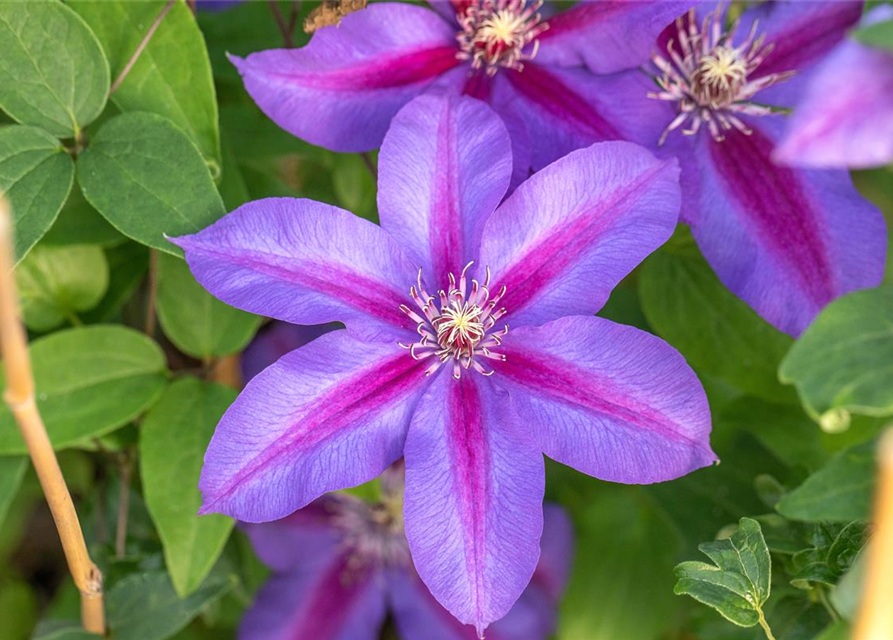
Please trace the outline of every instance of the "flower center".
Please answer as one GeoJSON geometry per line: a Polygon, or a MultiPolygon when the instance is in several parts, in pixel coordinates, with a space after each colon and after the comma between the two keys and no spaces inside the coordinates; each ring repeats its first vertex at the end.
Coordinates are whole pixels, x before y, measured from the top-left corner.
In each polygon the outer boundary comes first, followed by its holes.
{"type": "Polygon", "coordinates": [[[470,60],[473,69],[486,68],[488,75],[494,75],[501,66],[518,70],[523,68],[522,60],[532,59],[536,54],[539,44],[536,38],[549,27],[538,12],[544,0],[529,2],[525,0],[473,0],[463,4],[457,11],[457,18],[462,29],[457,35],[460,50],[457,56],[463,60],[470,60]],[[533,42],[533,50],[524,54],[524,49],[533,42]]]}
{"type": "Polygon", "coordinates": [[[469,263],[462,272],[458,280],[450,272],[448,291],[440,290],[437,297],[429,295],[422,284],[422,274],[420,269],[417,284],[411,287],[409,293],[419,311],[414,310],[405,304],[399,308],[416,323],[420,339],[412,344],[399,343],[401,347],[408,349],[413,359],[420,360],[434,356],[434,362],[426,371],[426,375],[431,375],[446,363],[452,362],[454,378],[459,379],[462,371],[472,369],[484,375],[492,375],[493,371],[481,365],[480,358],[504,361],[504,356],[493,352],[492,348],[499,346],[508,331],[508,325],[493,332],[496,322],[506,314],[505,307],[496,308],[507,290],[503,287],[491,297],[489,268],[483,285],[473,279],[469,280],[467,273],[473,263],[469,263]]]}
{"type": "Polygon", "coordinates": [[[755,103],[752,99],[759,91],[793,76],[794,71],[765,75],[752,80],[754,73],[774,48],[774,43],[765,44],[765,35],[757,36],[758,22],[754,22],[748,37],[738,46],[732,45],[738,22],[725,32],[721,26],[722,12],[719,8],[707,16],[699,27],[693,9],[684,17],[677,18],[678,41],[668,41],[666,57],[656,54],[651,59],[662,74],[654,79],[662,91],[647,94],[652,98],[675,102],[679,113],[661,135],[660,144],[664,143],[670,132],[688,123],[682,134],[695,135],[705,124],[714,140],[721,142],[724,138],[724,132],[735,129],[749,136],[753,131],[740,119],[741,115],[762,116],[781,112],[771,107],[755,103]]]}
{"type": "Polygon", "coordinates": [[[339,506],[333,521],[334,526],[343,533],[342,543],[348,555],[347,573],[343,578],[350,579],[351,573],[372,565],[377,566],[400,566],[410,564],[409,551],[405,536],[402,512],[403,499],[401,494],[397,500],[383,496],[381,503],[369,504],[359,499],[354,499],[339,506]]]}

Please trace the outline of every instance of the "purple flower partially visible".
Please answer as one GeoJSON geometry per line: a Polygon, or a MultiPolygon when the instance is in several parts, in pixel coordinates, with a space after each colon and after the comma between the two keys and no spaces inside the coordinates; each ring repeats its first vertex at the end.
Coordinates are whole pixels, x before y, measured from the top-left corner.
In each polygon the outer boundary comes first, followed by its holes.
{"type": "Polygon", "coordinates": [[[846,292],[879,285],[883,274],[886,249],[885,221],[877,209],[858,194],[846,171],[808,171],[779,166],[771,160],[786,123],[779,111],[794,106],[816,67],[860,18],[862,1],[774,1],[747,9],[736,26],[726,32],[725,12],[705,2],[664,35],[665,53],[654,57],[659,88],[651,96],[676,107],[665,115],[667,150],[678,157],[682,166],[683,220],[689,223],[699,247],[725,285],[777,328],[797,337],[824,306],[846,292]]]}
{"type": "Polygon", "coordinates": [[[298,348],[339,327],[338,323],[330,323],[315,325],[296,325],[277,321],[273,321],[262,328],[242,353],[241,360],[242,376],[246,383],[285,354],[298,348]]]}
{"type": "MultiPolygon", "coordinates": [[[[806,167],[861,168],[880,166],[893,162],[893,53],[865,45],[848,38],[837,46],[811,77],[803,96],[796,106],[785,135],[773,156],[780,163],[806,167]]],[[[863,18],[862,26],[893,20],[893,7],[881,4],[863,18]]]]}
{"type": "MultiPolygon", "coordinates": [[[[350,496],[331,494],[277,522],[244,525],[259,556],[273,569],[274,575],[259,593],[240,625],[238,640],[376,640],[389,611],[402,640],[476,640],[475,627],[461,624],[435,600],[414,570],[403,528],[401,487],[395,486],[385,492],[380,504],[371,504],[350,496]]],[[[540,559],[529,585],[507,615],[488,629],[487,640],[545,640],[555,631],[557,606],[566,584],[573,550],[573,534],[569,518],[559,506],[544,505],[544,526],[540,559]]]]}
{"type": "Polygon", "coordinates": [[[406,464],[405,528],[415,566],[431,592],[459,620],[480,630],[506,614],[525,588],[538,562],[544,486],[543,454],[599,478],[624,483],[650,483],[674,478],[716,461],[709,445],[710,415],[704,392],[693,371],[673,348],[652,335],[595,316],[614,286],[674,232],[680,199],[676,161],[662,161],[630,142],[600,143],[572,153],[534,175],[503,201],[512,173],[511,144],[504,124],[484,103],[467,97],[425,95],[416,99],[396,116],[380,152],[378,203],[381,227],[334,207],[308,200],[270,199],[246,204],[196,235],[176,239],[198,281],[219,298],[236,307],[300,325],[342,320],[347,330],[331,332],[290,353],[255,377],[225,414],[208,449],[200,483],[204,513],[221,512],[250,523],[281,519],[327,492],[367,482],[403,456],[406,464]]]}
{"type": "Polygon", "coordinates": [[[345,17],[339,26],[321,29],[304,48],[261,51],[243,59],[232,57],[252,98],[273,121],[299,138],[335,151],[352,152],[378,149],[394,115],[413,98],[429,90],[446,88],[487,101],[500,114],[511,133],[518,181],[573,150],[601,141],[626,140],[643,143],[656,136],[659,110],[644,97],[649,80],[635,68],[646,61],[658,33],[693,3],[659,0],[583,2],[546,20],[537,11],[543,1],[505,0],[458,0],[432,2],[433,9],[401,3],[377,3],[345,17]]]}

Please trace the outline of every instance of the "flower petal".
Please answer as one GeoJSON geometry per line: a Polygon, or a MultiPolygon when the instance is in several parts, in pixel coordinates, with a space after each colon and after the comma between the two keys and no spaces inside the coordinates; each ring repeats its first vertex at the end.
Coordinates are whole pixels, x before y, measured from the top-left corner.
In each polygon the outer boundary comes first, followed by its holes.
{"type": "MultiPolygon", "coordinates": [[[[543,510],[544,514],[542,544],[540,559],[531,581],[507,615],[488,628],[486,635],[487,640],[545,640],[554,632],[557,613],[557,605],[569,573],[573,543],[573,535],[569,518],[564,510],[553,504],[545,504],[543,510]]],[[[398,630],[403,640],[478,640],[478,636],[472,626],[462,624],[438,603],[414,571],[394,572],[389,576],[390,604],[398,630]]]]}
{"type": "Polygon", "coordinates": [[[501,349],[507,359],[497,365],[494,380],[509,390],[518,414],[547,456],[597,478],[630,484],[652,483],[676,478],[717,460],[709,445],[710,415],[706,397],[699,381],[680,354],[662,340],[640,330],[593,316],[566,317],[538,327],[524,327],[507,335],[501,349]]]}
{"type": "Polygon", "coordinates": [[[859,22],[864,4],[863,0],[775,0],[762,3],[747,10],[742,15],[736,39],[740,41],[746,37],[754,21],[758,21],[758,33],[765,35],[767,43],[772,43],[774,48],[750,77],[756,79],[774,73],[797,71],[796,76],[762,91],[755,97],[759,103],[782,107],[793,107],[803,94],[815,64],[821,62],[836,45],[843,40],[847,31],[859,22]]]}
{"type": "Polygon", "coordinates": [[[339,26],[323,28],[315,34],[309,44],[303,48],[262,51],[243,59],[231,58],[244,79],[247,91],[264,112],[281,127],[299,138],[335,151],[353,152],[370,150],[379,146],[391,120],[400,108],[444,73],[459,64],[454,28],[438,14],[427,8],[399,3],[377,3],[344,17],[339,26]]]}
{"type": "Polygon", "coordinates": [[[197,234],[171,240],[185,250],[187,261],[196,279],[215,296],[234,307],[296,324],[314,324],[342,320],[350,330],[367,337],[415,329],[412,323],[399,309],[408,298],[407,289],[416,279],[416,269],[381,228],[336,207],[308,200],[271,198],[246,204],[197,234]]]}
{"type": "Polygon", "coordinates": [[[646,62],[661,31],[677,17],[685,12],[694,3],[663,0],[601,0],[580,2],[574,7],[548,19],[549,28],[539,38],[540,46],[536,61],[541,64],[551,64],[569,67],[585,64],[596,73],[610,73],[635,67],[646,62]]]}
{"type": "Polygon", "coordinates": [[[534,571],[539,554],[539,540],[542,530],[542,499],[544,488],[544,470],[542,456],[515,432],[517,425],[508,425],[507,399],[483,377],[471,372],[457,381],[446,373],[439,376],[424,395],[413,418],[405,446],[406,488],[404,511],[407,537],[416,569],[436,599],[461,622],[474,625],[479,634],[493,621],[505,615],[526,587],[534,571]]]}
{"type": "Polygon", "coordinates": [[[481,264],[492,268],[496,288],[506,285],[507,291],[502,301],[512,325],[538,324],[567,315],[596,313],[605,302],[614,286],[648,255],[669,238],[676,224],[680,200],[676,160],[660,161],[642,147],[626,142],[604,142],[573,152],[537,173],[524,183],[500,206],[487,223],[482,243],[481,264]]]}
{"type": "Polygon", "coordinates": [[[255,552],[262,561],[277,573],[285,573],[297,571],[313,564],[322,558],[330,558],[336,554],[342,535],[340,531],[333,527],[333,518],[342,509],[342,505],[348,498],[342,495],[333,493],[324,496],[284,518],[259,524],[241,523],[240,526],[248,536],[255,552]]]}
{"type": "Polygon", "coordinates": [[[886,252],[886,232],[884,220],[877,208],[859,195],[845,171],[798,170],[775,165],[770,158],[784,122],[779,118],[748,119],[753,135],[730,132],[720,144],[703,134],[696,142],[698,170],[701,178],[700,199],[692,230],[700,249],[725,285],[779,330],[797,337],[828,302],[847,292],[880,284],[886,252]]]}
{"type": "Polygon", "coordinates": [[[273,576],[256,596],[254,604],[245,614],[240,624],[238,640],[288,640],[301,639],[350,640],[376,640],[379,636],[386,612],[385,592],[380,574],[370,565],[358,566],[350,564],[350,556],[333,548],[326,555],[308,556],[307,561],[294,572],[273,576]]]}
{"type": "Polygon", "coordinates": [[[279,360],[252,380],[222,418],[208,448],[199,485],[204,499],[201,513],[221,512],[246,522],[262,522],[282,518],[329,491],[358,485],[375,477],[401,456],[406,432],[415,403],[426,385],[423,362],[416,361],[395,345],[359,342],[342,330],[325,335],[279,360]]]}
{"type": "Polygon", "coordinates": [[[415,99],[396,116],[384,141],[379,158],[379,213],[382,225],[405,249],[438,287],[447,287],[447,273],[458,274],[467,263],[477,257],[484,223],[505,195],[512,173],[512,150],[508,132],[498,116],[485,104],[473,98],[430,94],[415,99]]]}
{"type": "Polygon", "coordinates": [[[888,164],[893,158],[893,54],[852,41],[848,41],[841,44],[815,72],[790,121],[788,132],[773,155],[774,159],[785,164],[814,167],[864,168],[888,164]]]}
{"type": "Polygon", "coordinates": [[[648,146],[654,144],[662,130],[661,124],[667,106],[647,97],[654,84],[640,71],[629,71],[599,77],[584,69],[549,68],[528,62],[521,72],[508,70],[497,75],[493,84],[493,104],[498,113],[516,111],[526,124],[532,145],[532,168],[538,170],[574,150],[599,142],[615,140],[627,140],[648,146]]]}

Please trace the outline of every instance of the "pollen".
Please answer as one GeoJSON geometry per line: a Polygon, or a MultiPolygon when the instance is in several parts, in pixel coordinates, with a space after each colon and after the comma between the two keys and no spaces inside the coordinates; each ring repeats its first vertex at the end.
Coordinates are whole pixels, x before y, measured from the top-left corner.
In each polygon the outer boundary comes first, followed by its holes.
{"type": "Polygon", "coordinates": [[[416,323],[419,340],[410,344],[400,343],[401,347],[408,349],[411,357],[417,360],[433,358],[433,363],[426,371],[426,375],[432,375],[445,364],[451,364],[453,377],[459,379],[463,371],[473,370],[484,375],[493,375],[493,370],[485,367],[480,360],[505,360],[504,356],[493,350],[502,344],[502,339],[508,332],[508,324],[497,330],[495,325],[508,312],[498,304],[506,292],[505,286],[494,294],[490,290],[490,273],[488,268],[483,283],[468,277],[468,272],[473,263],[469,263],[463,270],[458,279],[452,273],[448,275],[449,286],[447,290],[440,290],[436,296],[429,295],[422,282],[422,273],[420,269],[416,285],[411,287],[409,293],[417,310],[403,304],[399,309],[416,323]]]}
{"type": "Polygon", "coordinates": [[[465,7],[459,17],[459,22],[462,29],[457,35],[460,50],[457,56],[463,60],[470,60],[473,69],[485,69],[489,75],[494,75],[500,68],[523,69],[522,61],[532,59],[536,54],[538,47],[537,37],[549,27],[538,11],[544,0],[529,3],[524,0],[474,0],[465,7]]]}

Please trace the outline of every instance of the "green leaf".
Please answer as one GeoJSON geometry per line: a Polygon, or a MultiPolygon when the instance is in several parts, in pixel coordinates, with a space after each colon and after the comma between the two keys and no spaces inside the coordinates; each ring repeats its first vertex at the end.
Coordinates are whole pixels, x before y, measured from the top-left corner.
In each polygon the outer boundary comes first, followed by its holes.
{"type": "Polygon", "coordinates": [[[875,474],[875,443],[871,441],[854,447],[835,456],[822,468],[810,476],[798,487],[784,496],[777,505],[777,511],[787,518],[809,522],[848,522],[854,520],[867,520],[870,516],[875,474]]]}
{"type": "Polygon", "coordinates": [[[105,105],[110,84],[110,69],[100,45],[92,31],[70,7],[60,2],[40,2],[12,0],[0,3],[0,88],[0,108],[19,122],[38,126],[61,138],[77,137],[83,128],[99,116],[105,105]]]}
{"type": "Polygon", "coordinates": [[[0,459],[0,527],[13,501],[16,496],[28,465],[27,458],[18,456],[2,456],[0,459]]]}
{"type": "Polygon", "coordinates": [[[814,525],[817,535],[813,535],[813,543],[811,547],[794,554],[791,563],[791,584],[797,588],[809,590],[816,585],[834,586],[840,578],[852,565],[856,557],[865,545],[868,538],[868,528],[865,522],[855,521],[844,526],[831,524],[814,525]]]}
{"type": "Polygon", "coordinates": [[[673,592],[679,594],[686,594],[715,609],[725,618],[739,626],[748,627],[758,624],[763,617],[762,608],[770,594],[771,562],[770,554],[758,522],[749,518],[741,518],[737,531],[729,538],[700,545],[699,549],[713,561],[714,565],[701,562],[685,562],[677,566],[675,572],[678,580],[673,592]]]}
{"type": "Polygon", "coordinates": [[[779,363],[792,342],[791,338],[778,331],[762,319],[723,285],[700,255],[692,252],[676,253],[661,249],[646,260],[640,272],[639,288],[643,311],[649,323],[657,333],[680,351],[695,369],[717,377],[749,394],[771,402],[796,403],[793,392],[779,384],[776,373],[779,363]]]}
{"type": "Polygon", "coordinates": [[[16,270],[15,274],[20,296],[24,323],[34,331],[47,331],[60,325],[68,319],[78,325],[77,313],[89,310],[96,306],[105,294],[109,281],[108,263],[101,248],[89,245],[75,245],[68,247],[54,247],[41,244],[32,251],[16,270]]]}
{"type": "MultiPolygon", "coordinates": [[[[220,156],[217,103],[210,63],[203,36],[196,23],[195,18],[185,2],[179,1],[170,8],[147,45],[111,98],[122,111],[146,111],[165,116],[185,131],[201,150],[204,157],[219,168],[220,156]]],[[[131,58],[150,27],[165,8],[167,1],[136,2],[121,0],[79,1],[70,6],[92,27],[110,62],[113,77],[117,78],[131,58]]]]}
{"type": "Polygon", "coordinates": [[[332,169],[334,190],[339,206],[361,217],[371,220],[377,220],[376,193],[376,182],[371,170],[364,159],[360,154],[339,154],[334,156],[332,169]]]}
{"type": "MultiPolygon", "coordinates": [[[[16,260],[22,259],[51,227],[70,192],[74,177],[74,164],[58,140],[42,130],[34,127],[13,125],[0,127],[0,191],[6,194],[11,203],[15,235],[14,248],[16,260]]],[[[0,16],[4,5],[0,3],[0,16]]]]}
{"type": "Polygon", "coordinates": [[[855,31],[852,35],[855,39],[869,46],[880,48],[893,51],[893,19],[881,22],[875,23],[855,31]]]}
{"type": "Polygon", "coordinates": [[[182,378],[169,386],[157,404],[145,416],[140,432],[140,467],[146,503],[163,543],[167,567],[177,592],[184,598],[200,586],[222,551],[234,524],[231,518],[218,514],[197,516],[202,501],[198,486],[204,454],[220,418],[236,397],[236,391],[220,385],[207,383],[195,378],[182,378]]]}
{"type": "Polygon", "coordinates": [[[32,636],[32,640],[100,640],[101,636],[85,632],[80,622],[72,621],[66,621],[46,620],[39,623],[32,636]]]}
{"type": "Polygon", "coordinates": [[[195,280],[184,260],[161,253],[158,257],[158,290],[157,307],[160,323],[166,335],[181,351],[200,359],[226,355],[239,351],[251,340],[259,325],[261,318],[234,308],[216,299],[195,280]]]}
{"type": "Polygon", "coordinates": [[[795,384],[806,409],[818,419],[841,412],[881,416],[893,414],[893,344],[893,286],[887,285],[875,289],[858,291],[838,299],[827,306],[799,339],[781,364],[780,377],[784,382],[795,384]]]}
{"type": "MultiPolygon", "coordinates": [[[[674,609],[680,604],[672,596],[672,569],[677,546],[674,528],[651,507],[651,501],[636,487],[610,487],[593,497],[592,481],[587,479],[578,485],[579,502],[573,509],[576,548],[573,574],[561,607],[557,637],[563,640],[655,640],[666,636],[673,627],[674,609]]],[[[550,483],[560,490],[573,490],[570,482],[550,483]]],[[[562,499],[567,504],[575,501],[562,499]]]]}
{"type": "Polygon", "coordinates": [[[750,432],[780,460],[789,466],[803,465],[812,470],[820,467],[828,460],[829,455],[822,445],[822,432],[799,406],[773,404],[758,399],[745,397],[730,402],[720,413],[720,420],[723,424],[750,432]]]}
{"type": "MultiPolygon", "coordinates": [[[[101,325],[60,331],[33,342],[30,351],[36,384],[37,404],[54,447],[60,449],[109,432],[135,419],[157,400],[166,382],[164,355],[158,345],[143,334],[121,326],[101,325]]],[[[5,406],[0,411],[0,455],[25,453],[26,449],[12,415],[5,406]]]]}
{"type": "Polygon", "coordinates": [[[149,258],[149,252],[145,247],[136,243],[128,241],[122,244],[106,250],[106,257],[109,265],[110,279],[107,293],[94,309],[83,315],[83,321],[90,323],[103,323],[111,321],[116,317],[123,306],[133,295],[148,270],[149,258]]]}
{"type": "Polygon", "coordinates": [[[173,255],[182,255],[182,251],[163,237],[195,233],[218,219],[226,212],[207,167],[198,150],[186,135],[166,118],[150,113],[128,113],[116,117],[104,124],[78,162],[78,179],[86,199],[120,231],[132,239],[173,255]]]}
{"type": "Polygon", "coordinates": [[[43,243],[64,246],[82,244],[101,245],[105,246],[122,242],[126,239],[94,208],[84,198],[79,186],[75,185],[55,222],[43,239],[43,243]]]}
{"type": "Polygon", "coordinates": [[[187,598],[179,599],[169,578],[164,572],[151,572],[128,576],[116,584],[107,595],[108,624],[116,640],[165,640],[183,628],[206,606],[218,599],[235,585],[230,577],[211,576],[200,588],[187,598]]]}

